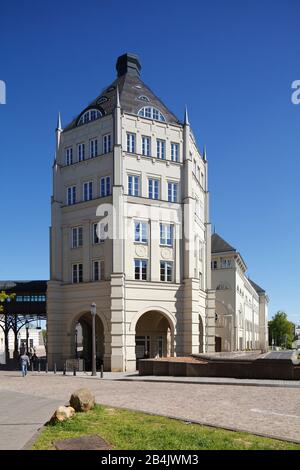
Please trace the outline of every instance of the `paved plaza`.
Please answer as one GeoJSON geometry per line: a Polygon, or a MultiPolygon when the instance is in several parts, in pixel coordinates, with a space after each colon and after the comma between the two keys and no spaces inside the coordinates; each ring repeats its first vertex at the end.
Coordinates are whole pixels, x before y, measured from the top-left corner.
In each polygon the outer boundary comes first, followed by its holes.
{"type": "Polygon", "coordinates": [[[300,388],[295,384],[278,383],[281,386],[268,386],[262,383],[258,386],[245,384],[241,386],[222,381],[211,383],[205,382],[174,382],[161,377],[155,382],[137,377],[121,374],[105,374],[105,379],[77,376],[32,373],[23,379],[18,372],[0,372],[0,449],[21,449],[33,435],[52,414],[56,406],[67,403],[72,391],[81,387],[87,387],[94,392],[97,402],[106,405],[120,407],[173,417],[188,421],[192,421],[210,425],[239,430],[300,442],[300,415],[299,406],[300,388]]]}

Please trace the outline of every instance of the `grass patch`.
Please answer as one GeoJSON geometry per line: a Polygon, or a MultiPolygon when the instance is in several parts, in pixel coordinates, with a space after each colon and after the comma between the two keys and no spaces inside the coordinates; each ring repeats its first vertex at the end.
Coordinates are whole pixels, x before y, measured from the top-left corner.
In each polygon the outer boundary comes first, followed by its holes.
{"type": "Polygon", "coordinates": [[[242,432],[236,432],[194,424],[159,416],[155,416],[121,409],[96,405],[94,409],[87,413],[77,413],[74,418],[66,422],[45,427],[31,449],[36,450],[54,450],[53,441],[60,439],[78,437],[90,434],[97,434],[112,445],[114,449],[123,450],[300,450],[300,445],[274,439],[265,438],[242,432]]]}

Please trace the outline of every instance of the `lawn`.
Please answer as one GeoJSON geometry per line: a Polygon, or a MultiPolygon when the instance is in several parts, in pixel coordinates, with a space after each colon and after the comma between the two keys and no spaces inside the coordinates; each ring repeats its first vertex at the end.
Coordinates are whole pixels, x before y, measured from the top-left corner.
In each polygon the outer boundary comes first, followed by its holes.
{"type": "Polygon", "coordinates": [[[91,434],[97,434],[112,445],[114,449],[123,450],[229,450],[257,449],[284,450],[294,449],[300,450],[300,445],[273,439],[265,438],[246,433],[229,431],[185,422],[173,419],[120,409],[96,405],[94,409],[87,413],[77,413],[74,418],[66,422],[47,426],[43,429],[32,448],[36,450],[54,450],[53,440],[76,437],[91,434]]]}

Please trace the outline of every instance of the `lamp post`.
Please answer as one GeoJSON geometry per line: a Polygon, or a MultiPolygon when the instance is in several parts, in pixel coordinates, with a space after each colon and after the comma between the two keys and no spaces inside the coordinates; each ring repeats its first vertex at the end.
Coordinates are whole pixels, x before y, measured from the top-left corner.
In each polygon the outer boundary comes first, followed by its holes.
{"type": "Polygon", "coordinates": [[[29,334],[29,323],[27,319],[25,323],[26,331],[26,354],[28,354],[28,350],[29,334]]]}
{"type": "Polygon", "coordinates": [[[92,326],[92,376],[96,376],[96,337],[95,326],[96,308],[96,304],[92,302],[91,306],[92,326]]]}
{"type": "Polygon", "coordinates": [[[75,332],[75,356],[77,360],[78,357],[78,334],[77,327],[76,325],[75,332]]]}

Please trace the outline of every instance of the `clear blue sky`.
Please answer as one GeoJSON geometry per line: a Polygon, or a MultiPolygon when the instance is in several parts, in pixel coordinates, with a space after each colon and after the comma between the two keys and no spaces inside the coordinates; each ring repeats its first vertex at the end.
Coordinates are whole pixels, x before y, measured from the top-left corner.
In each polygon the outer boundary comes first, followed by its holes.
{"type": "Polygon", "coordinates": [[[184,105],[188,105],[191,123],[200,147],[206,144],[208,153],[211,199],[211,219],[218,233],[239,250],[248,265],[250,276],[267,290],[271,298],[270,317],[278,309],[286,310],[291,320],[300,323],[299,287],[299,265],[300,226],[299,215],[300,189],[299,179],[300,167],[300,107],[291,103],[291,82],[300,78],[300,4],[298,0],[233,0],[137,1],[91,0],[14,1],[2,0],[0,8],[0,79],[7,83],[7,105],[0,105],[1,204],[0,257],[0,279],[29,279],[48,278],[48,228],[50,224],[51,168],[54,152],[54,132],[58,109],[62,112],[63,125],[67,123],[115,78],[115,59],[127,50],[139,54],[143,66],[142,78],[179,117],[183,117],[184,105]]]}

